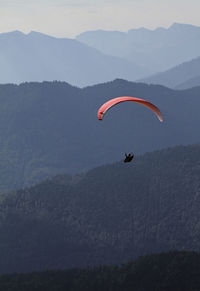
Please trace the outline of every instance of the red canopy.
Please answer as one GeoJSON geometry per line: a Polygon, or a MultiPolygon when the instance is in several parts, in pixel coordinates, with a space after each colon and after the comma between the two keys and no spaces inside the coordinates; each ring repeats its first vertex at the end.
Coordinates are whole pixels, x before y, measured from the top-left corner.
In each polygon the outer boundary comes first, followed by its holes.
{"type": "Polygon", "coordinates": [[[99,108],[98,113],[98,119],[101,120],[103,119],[103,117],[108,110],[112,107],[118,104],[119,103],[127,101],[135,102],[143,105],[152,110],[156,115],[160,121],[161,122],[163,122],[163,118],[161,113],[159,109],[153,104],[145,100],[139,98],[124,96],[120,97],[118,97],[110,100],[105,103],[99,108]]]}

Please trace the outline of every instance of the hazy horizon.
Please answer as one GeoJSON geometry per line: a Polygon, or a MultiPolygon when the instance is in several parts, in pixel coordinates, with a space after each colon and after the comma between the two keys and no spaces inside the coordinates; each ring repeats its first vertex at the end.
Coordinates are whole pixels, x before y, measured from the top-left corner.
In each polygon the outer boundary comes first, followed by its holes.
{"type": "Polygon", "coordinates": [[[108,1],[102,0],[35,0],[0,0],[0,15],[1,19],[0,28],[0,33],[18,30],[27,33],[31,31],[37,31],[57,37],[68,37],[73,38],[78,34],[85,31],[98,29],[126,31],[143,27],[150,29],[154,29],[157,27],[169,27],[173,22],[184,23],[188,23],[196,26],[200,26],[199,12],[200,8],[200,1],[196,0],[186,1],[188,0],[170,0],[161,2],[160,0],[110,0],[108,1]]]}
{"type": "MultiPolygon", "coordinates": [[[[127,33],[129,33],[127,32],[133,29],[137,30],[144,28],[142,29],[146,29],[150,31],[154,31],[157,29],[162,28],[167,30],[175,24],[184,25],[190,25],[196,27],[200,27],[200,25],[195,25],[190,23],[186,23],[174,22],[172,23],[166,27],[162,26],[158,26],[154,28],[150,28],[143,26],[135,28],[135,27],[130,28],[127,30],[103,29],[99,28],[92,30],[85,30],[81,32],[80,33],[80,34],[85,32],[90,31],[96,31],[100,30],[104,31],[108,31],[112,32],[113,31],[117,31],[127,33]]],[[[11,33],[17,31],[22,33],[25,35],[27,35],[34,32],[39,33],[46,35],[48,35],[52,37],[59,38],[68,38],[75,39],[79,34],[77,34],[73,36],[70,37],[66,36],[57,36],[52,33],[48,33],[41,31],[34,30],[24,31],[17,29],[13,30],[7,31],[0,31],[0,35],[6,33],[11,33]]]]}

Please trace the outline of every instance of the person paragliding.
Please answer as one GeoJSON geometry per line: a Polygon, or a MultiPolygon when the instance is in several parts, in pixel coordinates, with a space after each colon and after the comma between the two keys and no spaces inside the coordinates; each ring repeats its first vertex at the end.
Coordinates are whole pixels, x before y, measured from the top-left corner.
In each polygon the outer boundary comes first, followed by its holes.
{"type": "Polygon", "coordinates": [[[125,156],[124,163],[131,162],[133,160],[134,156],[134,154],[133,153],[129,153],[128,156],[125,152],[125,156]]]}
{"type": "MultiPolygon", "coordinates": [[[[109,109],[118,104],[122,102],[129,101],[133,102],[138,103],[148,108],[153,111],[161,123],[162,121],[163,123],[163,117],[158,107],[146,100],[134,97],[125,96],[121,96],[113,99],[111,99],[105,103],[100,107],[98,111],[97,116],[99,120],[102,120],[105,114],[109,109]]],[[[133,160],[134,156],[131,152],[129,155],[125,154],[124,164],[125,163],[130,162],[133,160]]]]}

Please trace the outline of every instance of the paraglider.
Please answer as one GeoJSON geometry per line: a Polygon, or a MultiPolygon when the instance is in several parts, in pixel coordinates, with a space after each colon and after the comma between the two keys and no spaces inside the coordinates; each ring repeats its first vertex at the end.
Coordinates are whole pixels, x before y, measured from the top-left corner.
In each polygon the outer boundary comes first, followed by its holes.
{"type": "MultiPolygon", "coordinates": [[[[153,111],[154,114],[156,115],[160,122],[163,122],[163,117],[158,107],[146,100],[134,97],[125,96],[121,96],[113,99],[111,99],[105,103],[100,107],[98,111],[97,116],[99,120],[102,120],[105,114],[109,109],[118,104],[122,102],[129,101],[133,102],[138,103],[148,108],[153,111]]],[[[124,164],[125,163],[130,162],[133,160],[134,156],[133,154],[125,154],[124,164]]]]}
{"type": "Polygon", "coordinates": [[[125,156],[124,163],[131,162],[133,160],[134,156],[134,154],[133,153],[129,153],[128,156],[125,152],[125,156]]]}

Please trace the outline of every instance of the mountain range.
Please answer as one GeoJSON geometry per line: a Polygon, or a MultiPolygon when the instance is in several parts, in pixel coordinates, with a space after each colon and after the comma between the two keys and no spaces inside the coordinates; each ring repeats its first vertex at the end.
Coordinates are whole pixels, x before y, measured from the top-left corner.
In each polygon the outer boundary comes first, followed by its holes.
{"type": "Polygon", "coordinates": [[[196,143],[200,141],[199,129],[197,125],[200,121],[199,113],[200,87],[182,91],[176,91],[160,86],[129,82],[119,79],[114,81],[81,89],[62,82],[25,83],[20,85],[0,85],[0,174],[1,180],[0,191],[25,187],[44,179],[60,173],[74,173],[81,172],[96,166],[114,162],[124,158],[124,152],[132,152],[139,154],[149,151],[175,145],[196,143]],[[111,109],[104,117],[103,121],[97,120],[97,110],[103,103],[111,98],[125,95],[139,97],[150,101],[160,108],[165,121],[161,124],[154,114],[143,106],[136,104],[124,103],[111,109]]]}
{"type": "Polygon", "coordinates": [[[32,187],[1,194],[0,207],[0,252],[1,256],[0,265],[0,273],[22,272],[90,266],[106,264],[121,264],[142,255],[172,250],[199,250],[200,228],[199,224],[200,214],[199,210],[200,200],[200,145],[192,145],[165,149],[140,156],[136,156],[133,162],[129,165],[120,162],[95,168],[80,175],[60,175],[32,187]]]}
{"type": "Polygon", "coordinates": [[[0,83],[19,83],[29,81],[52,81],[54,80],[65,81],[73,85],[81,86],[85,86],[115,79],[116,78],[124,78],[132,81],[140,77],[146,76],[147,74],[142,67],[129,62],[126,60],[119,57],[109,56],[74,39],[55,38],[44,34],[32,31],[27,35],[19,31],[12,31],[14,32],[0,34],[0,68],[1,72],[0,77],[0,83]]]}
{"type": "Polygon", "coordinates": [[[149,75],[158,72],[167,70],[175,66],[200,56],[200,27],[186,24],[175,23],[168,28],[159,27],[154,30],[150,30],[145,28],[132,29],[127,32],[111,31],[105,31],[101,30],[84,32],[77,36],[76,39],[88,45],[97,49],[102,52],[113,56],[122,57],[128,60],[146,68],[149,75]]]}
{"type": "Polygon", "coordinates": [[[200,122],[199,108],[200,104],[200,27],[176,23],[167,29],[161,28],[150,30],[144,28],[131,30],[126,33],[115,31],[96,31],[83,33],[75,39],[57,38],[36,32],[25,34],[18,31],[0,34],[0,83],[0,87],[0,274],[70,269],[66,271],[54,271],[24,275],[0,276],[0,289],[5,290],[44,290],[95,290],[167,290],[196,291],[199,287],[199,254],[186,251],[199,251],[200,227],[200,132],[198,126],[200,122]],[[164,119],[162,124],[150,110],[140,105],[126,102],[109,110],[100,122],[97,117],[98,108],[107,100],[121,96],[131,96],[145,99],[156,105],[162,112],[164,119]],[[134,152],[134,160],[126,165],[123,161],[124,153],[134,152]]]}
{"type": "MultiPolygon", "coordinates": [[[[14,31],[0,34],[0,66],[1,70],[0,79],[0,83],[18,83],[34,81],[54,81],[52,80],[65,81],[76,86],[82,87],[110,81],[117,78],[121,78],[131,81],[140,80],[159,72],[163,72],[183,63],[199,57],[200,45],[200,28],[192,25],[175,23],[167,29],[160,27],[154,30],[150,30],[145,28],[133,29],[127,32],[113,31],[87,31],[79,35],[74,39],[62,38],[58,38],[33,31],[27,34],[18,31],[14,31]]],[[[179,78],[184,74],[179,74],[175,80],[181,81],[177,85],[197,76],[190,71],[187,80],[179,78]]]]}
{"type": "Polygon", "coordinates": [[[185,89],[197,86],[200,86],[200,57],[199,57],[187,62],[185,62],[168,70],[154,75],[139,81],[144,82],[150,84],[158,84],[169,87],[170,88],[181,89],[185,89]]]}

